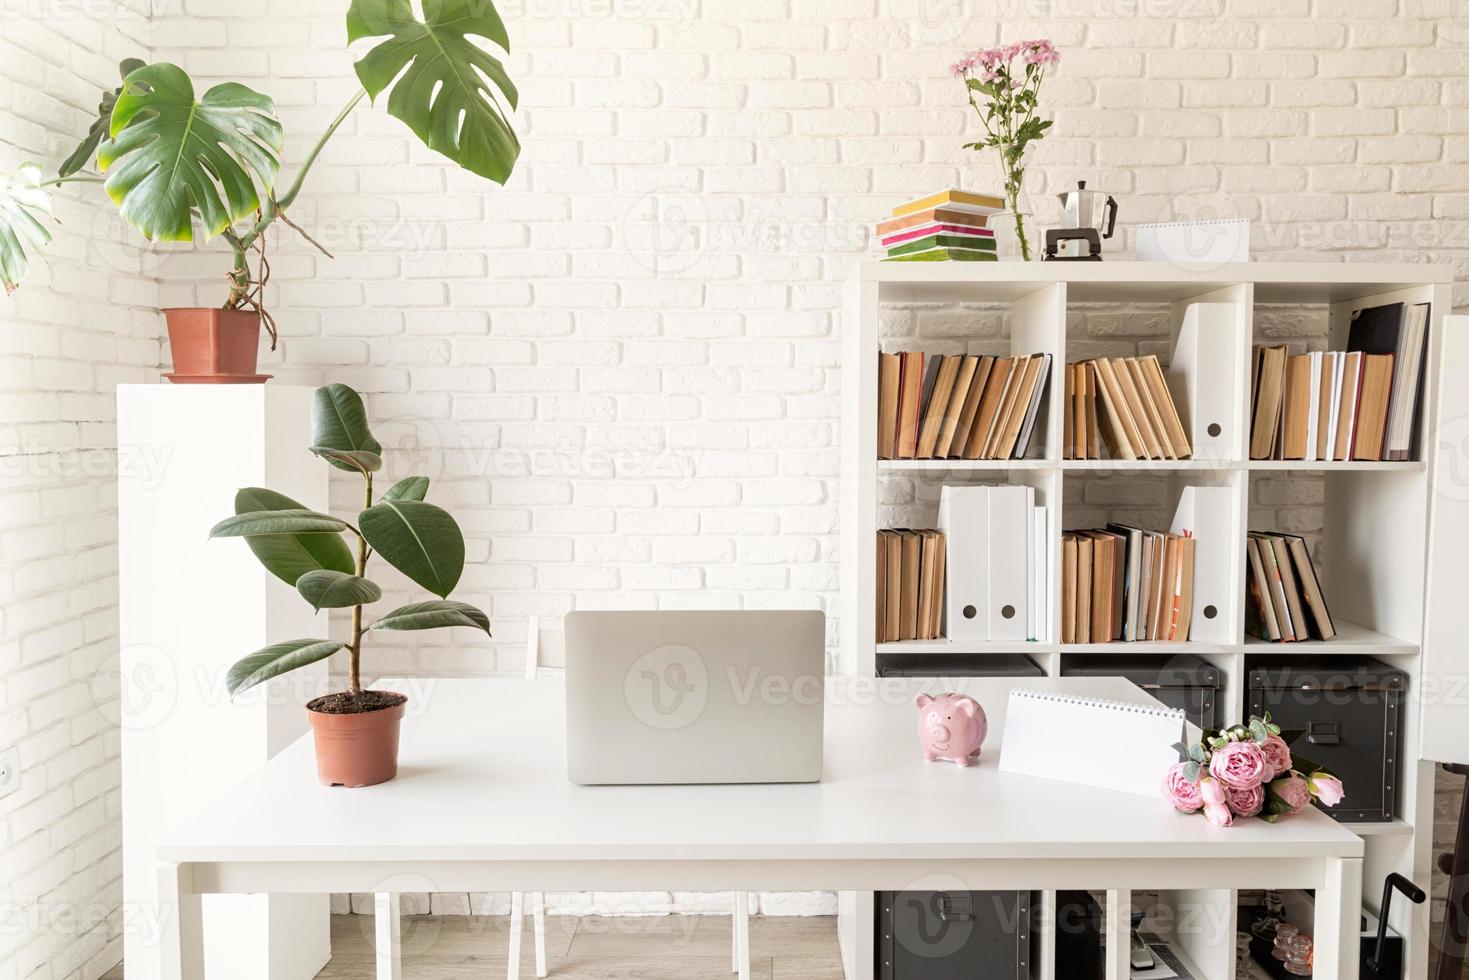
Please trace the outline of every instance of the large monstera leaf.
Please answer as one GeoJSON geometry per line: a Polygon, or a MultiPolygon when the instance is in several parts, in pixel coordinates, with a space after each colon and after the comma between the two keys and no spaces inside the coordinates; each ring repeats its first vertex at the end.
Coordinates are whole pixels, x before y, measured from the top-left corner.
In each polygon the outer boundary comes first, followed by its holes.
{"type": "Polygon", "coordinates": [[[173,64],[155,63],[129,73],[112,111],[109,141],[102,144],[97,154],[99,168],[107,177],[104,187],[124,218],[150,240],[193,241],[192,216],[197,213],[208,239],[256,210],[279,171],[283,132],[270,98],[235,82],[217,85],[197,99],[190,76],[173,64]]]}
{"type": "Polygon", "coordinates": [[[38,218],[37,213],[51,217],[51,195],[41,186],[42,170],[35,163],[22,164],[15,175],[0,175],[0,281],[7,294],[15,290],[29,265],[30,255],[50,241],[51,233],[38,218]]]}
{"type": "Polygon", "coordinates": [[[349,43],[364,38],[386,37],[355,64],[356,73],[372,100],[389,87],[388,112],[408,125],[425,144],[473,173],[503,184],[512,170],[521,148],[500,104],[502,98],[513,110],[519,95],[499,59],[471,39],[479,36],[509,51],[508,33],[491,0],[423,0],[424,21],[415,18],[408,0],[352,0],[347,19],[349,43]]]}
{"type": "MultiPolygon", "coordinates": [[[[58,176],[67,177],[79,172],[91,163],[97,149],[110,130],[112,111],[123,87],[119,86],[115,89],[103,91],[98,107],[98,114],[83,139],[68,157],[59,165],[58,176]]],[[[129,58],[119,63],[119,77],[125,80],[128,75],[146,64],[141,59],[129,58]]]]}

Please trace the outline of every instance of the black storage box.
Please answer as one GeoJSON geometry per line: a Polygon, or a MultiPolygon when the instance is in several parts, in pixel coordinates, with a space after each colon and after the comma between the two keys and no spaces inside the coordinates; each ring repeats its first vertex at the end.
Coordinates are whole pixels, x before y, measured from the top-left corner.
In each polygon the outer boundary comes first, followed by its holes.
{"type": "Polygon", "coordinates": [[[1102,906],[1086,891],[1071,891],[1061,890],[1056,892],[1055,929],[1055,976],[1064,980],[1104,980],[1106,973],[1104,951],[1102,906]]]}
{"type": "Polygon", "coordinates": [[[876,893],[876,977],[880,980],[1029,980],[1031,973],[1031,896],[1029,892],[999,891],[946,892],[908,891],[876,893]]]}
{"type": "Polygon", "coordinates": [[[1251,662],[1248,679],[1249,715],[1263,715],[1266,711],[1282,729],[1299,729],[1303,732],[1291,749],[1342,779],[1346,794],[1342,804],[1323,810],[1340,822],[1385,822],[1394,819],[1397,801],[1402,699],[1407,685],[1406,673],[1369,657],[1310,657],[1261,658],[1251,662]]]}
{"type": "Polygon", "coordinates": [[[1063,654],[1062,676],[1089,676],[1124,677],[1170,707],[1184,710],[1190,722],[1204,729],[1217,727],[1218,701],[1224,682],[1221,670],[1194,654],[1169,655],[1149,654],[1116,656],[1110,654],[1088,655],[1067,655],[1063,654]]]}
{"type": "Polygon", "coordinates": [[[1044,677],[1046,671],[1024,654],[963,654],[933,653],[929,654],[879,654],[877,658],[877,677],[1044,677]]]}

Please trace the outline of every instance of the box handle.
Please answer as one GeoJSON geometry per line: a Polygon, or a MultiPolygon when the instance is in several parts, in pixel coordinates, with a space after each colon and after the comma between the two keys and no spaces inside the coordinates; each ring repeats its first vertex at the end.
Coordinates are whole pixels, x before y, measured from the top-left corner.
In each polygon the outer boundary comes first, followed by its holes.
{"type": "Polygon", "coordinates": [[[1312,721],[1307,724],[1307,742],[1314,745],[1336,745],[1341,743],[1339,722],[1320,722],[1312,721]]]}
{"type": "Polygon", "coordinates": [[[971,901],[968,896],[943,895],[939,897],[936,910],[939,918],[944,921],[972,921],[973,917],[971,901]]]}

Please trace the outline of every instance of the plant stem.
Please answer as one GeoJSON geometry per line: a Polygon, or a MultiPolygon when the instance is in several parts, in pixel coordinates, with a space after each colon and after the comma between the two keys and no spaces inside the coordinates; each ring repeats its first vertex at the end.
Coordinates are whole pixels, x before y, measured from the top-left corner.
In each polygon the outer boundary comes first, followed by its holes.
{"type": "MultiPolygon", "coordinates": [[[[349,648],[349,693],[354,696],[361,695],[360,665],[363,634],[363,606],[359,604],[352,607],[352,638],[349,648]]],[[[356,575],[360,578],[365,576],[368,557],[368,547],[366,538],[359,533],[358,549],[356,563],[356,575]]],[[[371,508],[373,504],[372,475],[365,473],[365,498],[364,509],[371,508]]]]}
{"type": "Polygon", "coordinates": [[[356,106],[367,93],[363,88],[353,96],[323,133],[316,143],[299,169],[290,188],[278,198],[279,206],[282,210],[291,206],[302,188],[306,176],[316,161],[328,141],[356,106]]]}
{"type": "Polygon", "coordinates": [[[85,183],[94,183],[98,184],[105,183],[105,179],[101,177],[88,174],[76,174],[65,177],[58,177],[45,180],[40,182],[38,186],[42,187],[53,186],[57,186],[68,183],[80,182],[85,183]]]}

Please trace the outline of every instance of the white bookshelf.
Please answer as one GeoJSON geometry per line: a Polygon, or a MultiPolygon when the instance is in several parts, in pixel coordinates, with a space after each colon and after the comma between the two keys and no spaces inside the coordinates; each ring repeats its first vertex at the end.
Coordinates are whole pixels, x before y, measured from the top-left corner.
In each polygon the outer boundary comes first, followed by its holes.
{"type": "MultiPolygon", "coordinates": [[[[1463,543],[1469,536],[1469,426],[1469,392],[1441,382],[1469,370],[1469,318],[1450,316],[1452,271],[1448,266],[1424,264],[1240,263],[1204,267],[1157,263],[867,263],[847,283],[843,328],[842,580],[840,670],[853,675],[875,674],[878,654],[1026,654],[1053,677],[1074,654],[1195,654],[1220,669],[1225,681],[1218,702],[1224,723],[1244,720],[1248,663],[1261,656],[1372,656],[1407,672],[1409,689],[1403,705],[1398,815],[1390,824],[1351,825],[1365,840],[1364,891],[1374,912],[1384,875],[1396,870],[1429,888],[1434,761],[1469,761],[1469,710],[1425,680],[1466,676],[1469,605],[1463,543]],[[1094,526],[1095,505],[1074,503],[1081,488],[1098,481],[1161,485],[1164,517],[1150,525],[1165,528],[1183,486],[1228,486],[1237,518],[1225,581],[1233,583],[1218,612],[1225,617],[1222,642],[1068,644],[925,641],[878,643],[875,628],[875,537],[896,508],[881,495],[895,481],[913,485],[907,512],[936,511],[938,489],[946,483],[1031,485],[1040,504],[1061,509],[1049,539],[1051,596],[1058,596],[1061,530],[1094,526]],[[1417,459],[1405,462],[1309,462],[1248,459],[1250,349],[1276,339],[1254,333],[1257,306],[1298,304],[1326,310],[1328,349],[1344,349],[1352,309],[1397,301],[1432,304],[1422,438],[1417,459]],[[1068,313],[1095,303],[1167,304],[1175,343],[1188,305],[1197,302],[1233,303],[1233,374],[1242,381],[1225,411],[1241,435],[1236,450],[1215,458],[1169,461],[1063,460],[1060,366],[1092,354],[1068,355],[1068,313]],[[1012,354],[1050,352],[1054,364],[1029,458],[1009,461],[877,460],[877,353],[884,349],[962,350],[964,337],[925,338],[884,334],[884,311],[955,305],[1003,309],[1007,329],[997,344],[1012,354]],[[1320,575],[1340,635],[1330,642],[1268,643],[1245,634],[1244,544],[1255,482],[1291,474],[1314,475],[1323,485],[1320,575]]],[[[1221,889],[1177,894],[1178,903],[1201,907],[1209,920],[1231,924],[1220,948],[1190,948],[1202,980],[1227,980],[1234,976],[1233,924],[1237,892],[1221,889]]],[[[1389,924],[1408,938],[1406,977],[1423,980],[1428,969],[1428,907],[1395,902],[1389,924]]],[[[1059,638],[1059,610],[1054,600],[1042,613],[1045,637],[1059,638]]],[[[860,919],[871,913],[862,898],[844,897],[844,915],[860,919]]],[[[1040,956],[1044,978],[1055,975],[1049,954],[1040,956]]],[[[1129,502],[1109,497],[1102,509],[1123,510],[1129,502]]],[[[1125,906],[1125,893],[1111,893],[1108,905],[1125,906]]],[[[973,340],[995,353],[994,335],[973,340]]],[[[1109,940],[1126,938],[1109,922],[1109,940]]]]}

